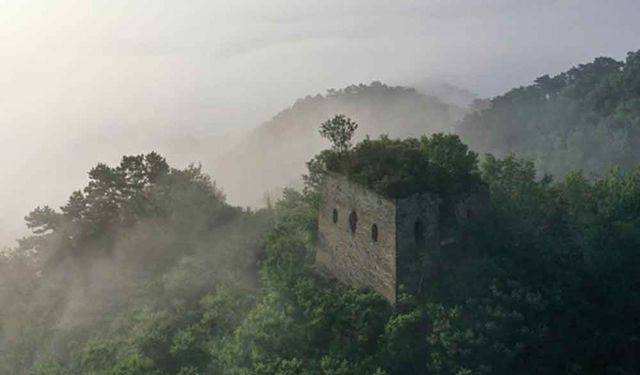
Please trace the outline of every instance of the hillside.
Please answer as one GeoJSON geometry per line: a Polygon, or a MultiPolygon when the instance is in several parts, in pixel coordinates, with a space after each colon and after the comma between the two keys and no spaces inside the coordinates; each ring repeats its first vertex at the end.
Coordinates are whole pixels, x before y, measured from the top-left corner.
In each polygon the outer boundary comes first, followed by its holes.
{"type": "Polygon", "coordinates": [[[385,133],[393,137],[405,137],[451,131],[456,121],[462,117],[464,109],[445,104],[435,97],[422,95],[410,88],[388,86],[378,82],[374,82],[369,85],[350,86],[339,90],[330,90],[324,95],[309,96],[298,100],[289,108],[277,114],[274,118],[258,127],[231,151],[214,161],[211,170],[225,190],[230,201],[239,204],[259,204],[267,191],[277,190],[289,185],[300,186],[299,176],[305,171],[305,162],[327,145],[318,134],[318,124],[337,113],[346,115],[361,124],[358,140],[368,135],[375,137],[385,133]]]}
{"type": "MultiPolygon", "coordinates": [[[[224,160],[233,173],[224,177],[246,177],[246,195],[287,179],[305,181],[305,191],[284,190],[281,198],[262,210],[247,210],[228,204],[219,184],[195,166],[176,170],[157,153],[123,157],[118,165],[99,164],[90,170],[87,185],[71,194],[63,208],[36,207],[25,219],[32,234],[0,255],[0,373],[23,375],[143,375],[258,374],[265,375],[558,374],[638,374],[640,296],[637,291],[640,279],[640,171],[638,167],[639,57],[635,52],[624,63],[603,58],[493,99],[489,107],[467,116],[457,130],[481,150],[492,150],[498,155],[481,158],[455,134],[421,135],[425,131],[447,130],[460,111],[411,90],[379,84],[352,87],[301,100],[261,127],[224,160]],[[440,213],[451,198],[481,186],[490,190],[491,203],[457,228],[455,251],[433,251],[428,259],[435,275],[419,295],[402,294],[394,308],[374,292],[318,276],[314,260],[318,238],[318,185],[325,170],[346,175],[351,180],[389,197],[404,197],[426,189],[440,195],[440,213]],[[337,108],[360,112],[359,126],[346,116],[323,115],[337,108]],[[364,137],[399,123],[392,130],[404,138],[364,137]],[[505,155],[515,151],[534,158],[540,169],[533,162],[505,155]],[[304,180],[295,170],[311,160],[304,180]],[[583,166],[601,177],[571,170],[583,166]],[[559,178],[541,176],[555,168],[559,178]],[[313,139],[307,143],[291,142],[306,137],[313,139]],[[611,164],[622,167],[606,172],[611,164]]],[[[235,188],[222,185],[232,197],[235,188]]]]}
{"type": "Polygon", "coordinates": [[[468,90],[446,82],[432,79],[425,79],[410,85],[418,92],[425,95],[437,97],[441,101],[447,104],[463,108],[470,108],[475,100],[479,100],[478,95],[468,90]]]}
{"type": "Polygon", "coordinates": [[[512,153],[534,161],[540,172],[561,176],[574,169],[581,169],[588,173],[603,173],[614,165],[627,169],[637,165],[640,160],[640,51],[628,53],[626,61],[618,61],[605,57],[596,58],[593,62],[579,65],[552,77],[546,75],[538,78],[532,85],[516,88],[492,99],[489,108],[469,114],[457,127],[457,131],[473,150],[503,156],[512,153]]]}
{"type": "Polygon", "coordinates": [[[479,100],[470,92],[453,86],[426,80],[415,85],[416,89],[388,86],[378,82],[329,91],[324,95],[309,96],[299,100],[259,127],[214,161],[208,170],[222,183],[231,202],[248,205],[261,204],[267,192],[279,191],[286,186],[301,186],[299,176],[304,170],[304,162],[326,146],[316,130],[318,124],[337,113],[344,114],[361,124],[358,140],[383,134],[398,138],[412,137],[439,132],[457,133],[474,151],[503,157],[512,153],[533,161],[539,172],[561,177],[571,170],[579,169],[600,175],[614,165],[627,169],[636,165],[640,157],[640,52],[630,52],[625,62],[603,57],[551,77],[547,75],[538,78],[532,85],[516,88],[490,100],[479,100]]]}
{"type": "Polygon", "coordinates": [[[304,193],[288,190],[273,207],[252,213],[228,205],[214,183],[197,168],[173,169],[157,154],[124,157],[118,166],[98,165],[90,171],[88,185],[72,194],[62,210],[38,207],[26,219],[34,235],[21,241],[19,247],[0,256],[0,373],[20,375],[246,375],[316,375],[605,374],[638,374],[640,297],[636,287],[640,282],[640,170],[617,172],[592,182],[577,172],[558,182],[537,178],[533,164],[512,158],[479,160],[456,136],[437,136],[391,142],[387,137],[355,144],[348,159],[360,161],[346,171],[353,178],[385,183],[379,188],[389,188],[385,176],[409,184],[436,183],[444,192],[480,178],[491,190],[492,204],[459,229],[460,251],[431,254],[436,274],[423,296],[402,295],[394,309],[375,293],[316,276],[314,262],[317,241],[318,196],[312,187],[304,193]],[[409,175],[393,167],[408,155],[416,155],[408,163],[409,175]],[[379,169],[380,156],[389,162],[379,169]],[[419,168],[434,163],[435,168],[419,168]]]}

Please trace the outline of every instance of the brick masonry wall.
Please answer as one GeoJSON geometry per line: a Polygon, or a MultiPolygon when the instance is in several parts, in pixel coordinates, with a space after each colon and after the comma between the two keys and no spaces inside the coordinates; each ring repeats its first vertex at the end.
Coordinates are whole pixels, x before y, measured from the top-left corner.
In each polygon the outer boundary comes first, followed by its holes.
{"type": "Polygon", "coordinates": [[[381,196],[357,184],[350,182],[343,176],[328,173],[321,191],[321,202],[319,214],[319,243],[316,262],[320,270],[329,273],[345,283],[368,287],[379,293],[393,304],[396,300],[396,208],[395,201],[381,196]],[[357,227],[355,233],[350,230],[349,216],[354,210],[357,215],[357,227]],[[373,241],[371,231],[374,223],[378,228],[378,241],[373,241]],[[338,223],[333,222],[333,209],[338,211],[338,223]]]}
{"type": "Polygon", "coordinates": [[[435,272],[437,255],[440,250],[439,217],[439,198],[435,195],[428,192],[397,200],[396,228],[397,240],[397,277],[398,286],[403,286],[406,291],[415,294],[422,292],[431,278],[435,272]],[[421,221],[422,236],[423,244],[416,243],[416,221],[421,221]]]}

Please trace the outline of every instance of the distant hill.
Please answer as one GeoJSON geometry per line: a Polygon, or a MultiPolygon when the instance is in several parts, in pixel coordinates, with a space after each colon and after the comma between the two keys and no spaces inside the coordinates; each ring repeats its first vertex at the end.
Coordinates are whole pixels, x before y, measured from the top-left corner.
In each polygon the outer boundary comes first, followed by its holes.
{"type": "Polygon", "coordinates": [[[235,204],[260,205],[267,192],[276,192],[283,187],[299,184],[301,174],[305,172],[305,162],[326,146],[318,133],[319,124],[336,114],[345,114],[360,124],[356,142],[367,135],[374,137],[383,134],[401,138],[443,132],[456,132],[474,151],[502,156],[512,154],[534,161],[539,172],[561,177],[573,169],[599,174],[615,166],[627,169],[637,165],[640,160],[640,51],[630,53],[624,62],[602,56],[587,64],[581,64],[553,77],[547,75],[537,78],[532,85],[516,88],[490,100],[479,99],[475,94],[452,85],[430,80],[419,82],[412,88],[385,85],[379,82],[328,90],[325,95],[308,96],[297,101],[229,148],[212,162],[205,162],[212,174],[227,193],[230,201],[235,204]]]}
{"type": "Polygon", "coordinates": [[[432,79],[426,79],[411,85],[418,92],[425,95],[437,97],[441,102],[463,108],[471,108],[474,102],[479,99],[478,95],[468,90],[446,82],[432,79]]]}
{"type": "Polygon", "coordinates": [[[477,151],[503,156],[511,153],[534,161],[539,171],[560,177],[571,170],[581,169],[588,173],[601,173],[616,165],[624,169],[637,166],[640,160],[640,51],[629,53],[625,62],[605,57],[596,58],[593,62],[579,65],[552,77],[547,75],[537,78],[532,85],[516,88],[492,99],[486,109],[469,114],[456,129],[464,141],[477,151]]]}
{"type": "Polygon", "coordinates": [[[266,192],[277,190],[287,185],[294,185],[299,182],[300,176],[305,170],[305,162],[326,146],[318,133],[319,124],[336,114],[344,114],[358,122],[357,140],[367,136],[376,137],[381,134],[387,134],[393,137],[405,137],[452,131],[457,120],[461,119],[465,112],[462,108],[444,103],[438,98],[421,94],[412,88],[388,86],[379,82],[374,82],[368,85],[351,86],[337,90],[331,89],[324,95],[308,96],[298,100],[289,108],[277,114],[274,118],[258,127],[230,151],[213,161],[212,174],[223,188],[232,203],[253,205],[261,203],[266,192]]]}

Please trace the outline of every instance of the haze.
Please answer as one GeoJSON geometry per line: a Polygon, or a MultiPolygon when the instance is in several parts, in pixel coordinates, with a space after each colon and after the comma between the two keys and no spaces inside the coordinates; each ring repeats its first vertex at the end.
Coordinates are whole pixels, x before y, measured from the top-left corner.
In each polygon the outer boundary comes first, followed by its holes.
{"type": "Polygon", "coordinates": [[[429,78],[449,82],[488,97],[527,83],[543,73],[565,70],[573,64],[602,55],[622,58],[627,51],[638,48],[640,4],[636,0],[610,2],[588,1],[386,1],[365,0],[308,2],[296,1],[123,1],[25,0],[0,2],[0,171],[3,177],[0,186],[0,246],[24,233],[22,217],[36,205],[61,205],[72,190],[84,186],[87,170],[99,161],[116,162],[122,154],[157,150],[178,167],[223,152],[240,134],[268,119],[300,97],[356,83],[378,80],[394,84],[409,84],[429,78]]]}

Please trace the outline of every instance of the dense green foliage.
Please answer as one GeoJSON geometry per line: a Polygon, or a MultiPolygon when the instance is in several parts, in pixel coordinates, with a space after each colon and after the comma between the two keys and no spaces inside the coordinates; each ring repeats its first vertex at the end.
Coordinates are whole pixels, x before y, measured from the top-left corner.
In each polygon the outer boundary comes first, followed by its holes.
{"type": "Polygon", "coordinates": [[[491,100],[489,108],[470,114],[458,127],[458,133],[475,151],[492,153],[497,156],[507,156],[510,152],[533,161],[541,172],[561,176],[572,170],[581,169],[588,173],[605,173],[613,164],[626,169],[634,167],[640,159],[640,51],[629,53],[624,62],[604,57],[597,58],[591,63],[580,65],[553,77],[546,75],[536,79],[533,85],[517,88],[491,100]]]}
{"type": "Polygon", "coordinates": [[[230,201],[257,203],[262,199],[266,191],[278,191],[292,183],[299,183],[300,177],[305,171],[305,162],[328,146],[318,134],[318,125],[337,114],[344,114],[360,124],[355,141],[361,141],[367,134],[373,137],[385,134],[395,138],[416,137],[452,130],[457,120],[462,119],[464,109],[442,103],[438,98],[421,94],[410,88],[386,85],[379,82],[367,84],[352,85],[341,89],[329,90],[324,94],[309,96],[300,99],[254,130],[231,150],[216,160],[211,161],[212,173],[228,192],[230,201]]]}
{"type": "Polygon", "coordinates": [[[183,373],[210,363],[211,357],[196,339],[206,332],[223,331],[236,321],[253,301],[244,290],[255,290],[257,275],[255,258],[260,249],[259,242],[270,227],[271,215],[265,212],[249,213],[226,205],[222,194],[198,166],[182,170],[172,169],[156,154],[123,158],[121,164],[113,168],[102,164],[91,170],[89,184],[81,191],[74,192],[60,212],[47,207],[35,209],[26,219],[35,234],[20,241],[19,247],[0,256],[0,374],[126,374],[183,373]]]}
{"type": "MultiPolygon", "coordinates": [[[[640,156],[640,53],[630,53],[624,63],[603,57],[554,77],[542,76],[534,84],[493,99],[490,106],[466,118],[458,130],[477,150],[495,152],[482,161],[457,136],[437,134],[430,137],[395,139],[384,136],[351,144],[355,123],[342,115],[325,122],[323,133],[334,145],[309,162],[308,188],[303,193],[288,189],[273,207],[255,212],[228,206],[220,189],[197,167],[173,169],[158,154],[124,157],[118,166],[98,165],[89,172],[89,185],[73,194],[60,210],[40,206],[25,218],[34,235],[20,240],[18,247],[0,254],[0,374],[26,375],[182,375],[315,374],[319,375],[496,374],[640,374],[640,169],[636,166],[640,156]],[[393,309],[378,295],[316,276],[313,263],[317,236],[318,181],[324,169],[340,173],[383,194],[400,198],[427,189],[449,198],[483,183],[491,190],[492,204],[460,229],[461,252],[433,256],[437,276],[426,301],[404,294],[393,309]],[[507,155],[512,152],[531,159],[531,163],[507,155]],[[556,183],[546,173],[564,175],[556,183]],[[584,177],[597,171],[601,177],[584,177]]],[[[424,133],[425,111],[436,117],[434,129],[449,124],[447,108],[409,90],[376,84],[353,87],[300,101],[265,128],[279,139],[302,116],[317,124],[340,106],[376,120],[376,129],[410,111],[408,132],[424,133]]]]}
{"type": "Polygon", "coordinates": [[[352,146],[352,139],[358,127],[357,123],[344,115],[336,115],[335,117],[322,123],[319,131],[321,136],[331,142],[332,150],[337,153],[343,153],[349,150],[352,146]]]}
{"type": "MultiPolygon", "coordinates": [[[[46,375],[248,374],[389,375],[426,374],[632,374],[640,372],[637,317],[640,313],[640,170],[625,172],[614,170],[602,179],[590,180],[575,172],[558,182],[537,178],[533,164],[510,157],[503,159],[488,157],[478,168],[476,157],[454,137],[436,136],[419,140],[367,140],[352,149],[377,150],[410,155],[425,144],[434,149],[418,155],[446,171],[476,171],[492,191],[493,205],[463,228],[464,254],[437,256],[439,276],[428,302],[404,294],[394,309],[373,292],[346,286],[315,276],[313,263],[317,233],[317,193],[311,188],[304,193],[288,190],[272,209],[251,213],[227,206],[220,191],[196,168],[173,170],[157,154],[126,158],[115,168],[101,165],[91,171],[89,186],[73,195],[60,212],[47,208],[36,209],[26,220],[35,233],[0,261],[0,373],[46,375]]],[[[379,162],[360,165],[362,175],[375,175],[379,162]]],[[[429,168],[414,171],[435,178],[429,168]]]]}
{"type": "Polygon", "coordinates": [[[383,195],[397,198],[427,191],[436,193],[443,198],[449,198],[476,189],[481,183],[479,174],[477,154],[469,150],[456,135],[435,134],[430,137],[424,136],[419,138],[393,139],[383,135],[378,139],[367,138],[351,148],[351,139],[358,125],[343,116],[337,116],[321,125],[321,135],[331,141],[331,149],[323,151],[308,163],[309,174],[305,176],[305,183],[315,190],[322,182],[323,173],[327,171],[340,174],[383,195]]]}

